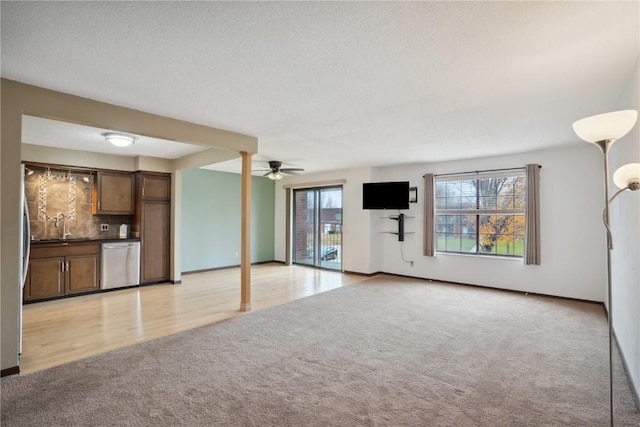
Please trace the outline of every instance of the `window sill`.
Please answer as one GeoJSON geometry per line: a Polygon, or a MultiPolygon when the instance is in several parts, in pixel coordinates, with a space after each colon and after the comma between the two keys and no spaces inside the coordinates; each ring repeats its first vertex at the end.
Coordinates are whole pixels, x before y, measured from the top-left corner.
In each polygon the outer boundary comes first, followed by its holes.
{"type": "Polygon", "coordinates": [[[439,256],[444,256],[465,257],[470,258],[489,259],[493,259],[515,261],[524,262],[524,257],[513,257],[493,255],[470,254],[447,252],[440,252],[436,251],[436,258],[439,256]]]}

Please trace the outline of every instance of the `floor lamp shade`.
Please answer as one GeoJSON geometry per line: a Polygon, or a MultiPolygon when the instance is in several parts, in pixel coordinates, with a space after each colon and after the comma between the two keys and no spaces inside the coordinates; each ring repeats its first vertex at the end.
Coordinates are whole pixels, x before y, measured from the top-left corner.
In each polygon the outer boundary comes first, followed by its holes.
{"type": "Polygon", "coordinates": [[[617,169],[613,176],[613,180],[616,186],[622,189],[628,188],[632,190],[637,190],[640,186],[640,163],[631,163],[621,167],[617,169]]]}
{"type": "Polygon", "coordinates": [[[573,129],[578,136],[585,141],[593,143],[604,141],[614,141],[624,136],[632,129],[636,122],[638,114],[636,110],[622,110],[588,117],[577,121],[573,123],[573,129]]]}

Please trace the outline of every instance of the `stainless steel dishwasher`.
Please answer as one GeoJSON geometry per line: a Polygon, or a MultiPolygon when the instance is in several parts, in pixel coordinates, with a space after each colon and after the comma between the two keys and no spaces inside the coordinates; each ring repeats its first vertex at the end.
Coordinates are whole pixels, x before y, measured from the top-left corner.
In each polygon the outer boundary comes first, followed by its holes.
{"type": "Polygon", "coordinates": [[[122,287],[138,285],[140,281],[140,242],[111,242],[102,244],[102,262],[101,289],[112,289],[122,287]]]}

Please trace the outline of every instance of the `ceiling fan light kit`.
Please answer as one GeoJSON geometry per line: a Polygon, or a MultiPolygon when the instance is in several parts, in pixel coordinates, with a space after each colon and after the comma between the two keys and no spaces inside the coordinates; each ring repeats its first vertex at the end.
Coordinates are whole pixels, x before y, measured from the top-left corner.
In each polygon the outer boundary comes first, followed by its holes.
{"type": "Polygon", "coordinates": [[[283,178],[283,174],[278,171],[279,172],[273,172],[273,171],[266,174],[267,177],[272,180],[277,181],[281,180],[283,178]]]}
{"type": "Polygon", "coordinates": [[[277,182],[282,179],[285,175],[297,175],[301,172],[304,172],[304,169],[300,168],[282,168],[282,161],[268,161],[269,169],[263,169],[269,171],[262,176],[266,177],[277,182]]]}

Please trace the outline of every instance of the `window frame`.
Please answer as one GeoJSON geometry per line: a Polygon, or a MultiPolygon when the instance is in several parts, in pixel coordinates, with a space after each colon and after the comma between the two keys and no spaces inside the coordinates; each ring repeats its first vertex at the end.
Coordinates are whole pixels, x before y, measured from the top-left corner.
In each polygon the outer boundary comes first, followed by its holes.
{"type": "MultiPolygon", "coordinates": [[[[524,249],[526,245],[526,176],[524,167],[498,170],[448,174],[434,175],[434,190],[433,195],[434,217],[434,231],[433,236],[435,253],[496,257],[504,257],[516,259],[524,259],[524,249]],[[477,181],[491,178],[522,178],[522,185],[517,194],[522,200],[522,208],[507,209],[503,208],[489,209],[480,207],[481,201],[480,187],[476,182],[475,187],[474,201],[475,207],[471,209],[467,208],[438,208],[438,184],[445,182],[477,181]],[[497,253],[497,242],[495,248],[496,252],[486,252],[481,250],[481,218],[484,216],[521,216],[523,220],[521,227],[523,232],[516,234],[522,238],[523,249],[520,254],[497,253]],[[439,240],[443,234],[448,235],[452,233],[440,231],[441,217],[449,216],[458,217],[471,216],[475,217],[475,252],[462,251],[462,241],[460,245],[460,250],[443,250],[439,248],[439,240]]],[[[461,239],[464,232],[456,233],[461,239]]],[[[516,233],[513,233],[515,239],[516,233]]]]}

